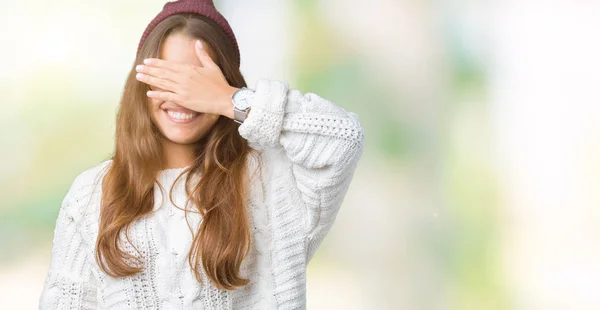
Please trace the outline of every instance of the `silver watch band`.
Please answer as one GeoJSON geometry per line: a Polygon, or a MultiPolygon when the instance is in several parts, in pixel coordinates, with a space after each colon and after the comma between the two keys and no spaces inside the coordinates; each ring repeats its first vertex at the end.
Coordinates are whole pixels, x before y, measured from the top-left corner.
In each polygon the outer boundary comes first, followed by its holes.
{"type": "Polygon", "coordinates": [[[248,113],[251,110],[249,109],[245,110],[247,111],[239,110],[235,105],[233,109],[234,111],[234,121],[240,124],[241,124],[244,122],[247,117],[248,113]]]}

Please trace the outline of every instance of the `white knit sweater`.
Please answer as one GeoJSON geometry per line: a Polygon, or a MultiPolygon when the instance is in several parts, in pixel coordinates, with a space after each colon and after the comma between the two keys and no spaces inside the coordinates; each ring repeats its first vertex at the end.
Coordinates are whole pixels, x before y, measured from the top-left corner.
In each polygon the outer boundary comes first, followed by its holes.
{"type": "MultiPolygon", "coordinates": [[[[287,83],[274,80],[261,79],[256,82],[254,103],[247,119],[239,128],[239,133],[258,151],[263,162],[263,171],[251,180],[248,204],[252,234],[251,250],[242,265],[241,275],[250,279],[250,284],[232,291],[217,290],[206,277],[202,284],[196,281],[188,264],[186,256],[191,245],[192,235],[182,210],[175,208],[156,184],[154,212],[135,222],[129,233],[130,243],[122,237],[124,249],[144,261],[143,272],[123,278],[110,277],[99,269],[94,258],[95,242],[97,237],[102,181],[105,172],[112,160],[105,161],[83,172],[76,177],[62,203],[56,223],[54,234],[51,263],[40,298],[40,309],[306,309],[306,267],[333,223],[347,191],[363,149],[363,132],[358,116],[312,93],[303,94],[295,89],[289,89],[287,83]],[[132,244],[141,251],[141,256],[133,249],[132,244]]],[[[161,170],[157,179],[167,191],[184,168],[161,170]]],[[[177,206],[184,208],[186,199],[183,177],[175,185],[173,198],[177,206]]],[[[195,232],[201,221],[200,215],[187,211],[187,218],[195,232]]],[[[256,167],[255,160],[249,159],[249,168],[256,167]]]]}

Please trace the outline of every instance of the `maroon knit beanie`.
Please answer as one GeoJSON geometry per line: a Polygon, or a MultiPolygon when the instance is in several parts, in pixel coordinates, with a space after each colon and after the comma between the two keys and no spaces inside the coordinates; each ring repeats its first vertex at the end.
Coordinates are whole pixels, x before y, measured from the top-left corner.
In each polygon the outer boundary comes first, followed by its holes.
{"type": "Polygon", "coordinates": [[[237,59],[237,65],[239,68],[240,53],[236,38],[228,22],[216,9],[212,0],[181,0],[179,1],[172,1],[165,4],[162,11],[152,20],[145,30],[138,45],[137,54],[139,52],[145,40],[154,28],[155,26],[168,17],[175,14],[184,13],[193,13],[202,15],[208,18],[220,26],[232,42],[235,48],[237,59]]]}

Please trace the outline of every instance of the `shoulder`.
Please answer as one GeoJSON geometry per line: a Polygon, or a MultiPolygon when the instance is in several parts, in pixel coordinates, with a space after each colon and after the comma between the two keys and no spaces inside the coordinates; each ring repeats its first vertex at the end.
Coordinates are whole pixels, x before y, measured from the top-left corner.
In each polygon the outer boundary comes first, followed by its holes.
{"type": "Polygon", "coordinates": [[[95,197],[100,197],[102,180],[113,159],[109,159],[86,169],[76,176],[63,200],[61,208],[72,217],[79,218],[84,215],[88,205],[93,202],[95,197]]]}
{"type": "Polygon", "coordinates": [[[97,180],[108,168],[112,162],[112,158],[104,161],[81,172],[75,177],[73,184],[84,184],[96,182],[97,180]]]}
{"type": "Polygon", "coordinates": [[[81,191],[86,192],[96,185],[100,183],[105,173],[108,169],[111,163],[112,163],[112,159],[102,162],[85,170],[81,172],[77,175],[72,183],[71,187],[68,194],[72,197],[76,197],[81,194],[81,191]]]}

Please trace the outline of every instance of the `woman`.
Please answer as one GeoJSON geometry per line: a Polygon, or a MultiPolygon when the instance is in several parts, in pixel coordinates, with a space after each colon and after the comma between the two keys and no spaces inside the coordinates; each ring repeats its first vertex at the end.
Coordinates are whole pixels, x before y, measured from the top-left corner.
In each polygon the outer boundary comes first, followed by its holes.
{"type": "Polygon", "coordinates": [[[363,149],[363,130],[356,115],[312,93],[303,94],[279,81],[259,79],[254,89],[248,89],[239,70],[240,58],[236,39],[227,22],[210,1],[177,1],[168,3],[147,28],[140,41],[136,60],[126,83],[116,121],[115,152],[111,158],[79,174],[63,200],[56,223],[51,264],[40,299],[40,309],[306,309],[306,266],[332,225],[348,188],[363,149]]]}

